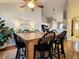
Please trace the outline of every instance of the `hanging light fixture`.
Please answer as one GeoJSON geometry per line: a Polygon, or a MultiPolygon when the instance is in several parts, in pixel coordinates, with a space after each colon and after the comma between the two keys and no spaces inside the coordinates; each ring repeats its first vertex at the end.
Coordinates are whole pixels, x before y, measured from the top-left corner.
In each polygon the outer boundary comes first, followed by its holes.
{"type": "Polygon", "coordinates": [[[20,7],[22,8],[27,6],[28,7],[33,11],[34,11],[34,8],[37,7],[43,8],[44,6],[40,4],[39,4],[37,0],[23,0],[24,2],[25,3],[21,6],[20,7]]]}
{"type": "Polygon", "coordinates": [[[28,2],[28,7],[30,8],[34,8],[35,6],[34,0],[33,2],[32,0],[28,2]]]}

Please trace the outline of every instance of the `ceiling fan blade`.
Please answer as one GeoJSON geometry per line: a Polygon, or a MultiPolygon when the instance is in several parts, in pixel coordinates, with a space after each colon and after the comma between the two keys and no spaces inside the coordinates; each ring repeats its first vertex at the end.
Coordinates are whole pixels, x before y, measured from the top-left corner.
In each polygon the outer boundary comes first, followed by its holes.
{"type": "Polygon", "coordinates": [[[44,6],[42,5],[37,5],[39,6],[37,7],[44,8],[44,6]]]}
{"type": "MultiPolygon", "coordinates": [[[[31,1],[36,1],[34,2],[37,7],[44,8],[44,7],[41,2],[39,2],[36,0],[22,0],[24,1],[23,5],[20,6],[20,8],[27,7],[28,2],[31,1]]],[[[32,8],[32,10],[33,10],[33,9],[32,8]]]]}
{"type": "Polygon", "coordinates": [[[20,5],[20,8],[27,7],[26,5],[22,5],[21,7],[20,5]]]}

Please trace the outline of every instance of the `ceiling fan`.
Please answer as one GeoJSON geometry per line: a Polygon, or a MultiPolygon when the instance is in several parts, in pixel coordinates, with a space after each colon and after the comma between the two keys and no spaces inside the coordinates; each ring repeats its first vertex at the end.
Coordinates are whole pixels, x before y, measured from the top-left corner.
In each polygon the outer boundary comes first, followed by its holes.
{"type": "Polygon", "coordinates": [[[37,7],[44,8],[44,7],[41,3],[36,0],[23,0],[25,3],[24,4],[20,6],[20,8],[27,7],[31,8],[33,11],[34,7],[37,7]]]}

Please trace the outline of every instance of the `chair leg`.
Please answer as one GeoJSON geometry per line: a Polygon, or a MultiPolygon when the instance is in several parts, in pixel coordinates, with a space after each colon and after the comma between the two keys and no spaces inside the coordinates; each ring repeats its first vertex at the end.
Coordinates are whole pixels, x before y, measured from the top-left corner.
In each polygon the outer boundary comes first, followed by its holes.
{"type": "Polygon", "coordinates": [[[36,55],[36,50],[34,48],[34,57],[33,58],[35,59],[36,55]]]}
{"type": "Polygon", "coordinates": [[[22,51],[23,55],[21,55],[22,57],[22,59],[26,58],[25,57],[25,52],[23,48],[22,47],[22,51]]]}
{"type": "Polygon", "coordinates": [[[19,49],[17,49],[17,51],[15,59],[19,59],[19,49]]]}
{"type": "Polygon", "coordinates": [[[52,55],[53,53],[53,45],[52,47],[52,55]]]}
{"type": "Polygon", "coordinates": [[[27,57],[26,54],[26,46],[25,48],[25,52],[24,53],[25,57],[27,57]]]}
{"type": "Polygon", "coordinates": [[[57,47],[58,59],[60,59],[59,48],[59,44],[57,44],[57,47]]]}
{"type": "Polygon", "coordinates": [[[40,59],[45,59],[44,56],[45,52],[43,50],[40,55],[40,59]]]}
{"type": "Polygon", "coordinates": [[[61,51],[63,55],[64,53],[64,59],[65,57],[64,47],[62,43],[61,46],[61,51]]]}
{"type": "Polygon", "coordinates": [[[52,55],[50,50],[49,53],[50,59],[52,59],[52,55]]]}
{"type": "Polygon", "coordinates": [[[18,57],[18,53],[17,51],[15,59],[19,58],[18,57]]]}

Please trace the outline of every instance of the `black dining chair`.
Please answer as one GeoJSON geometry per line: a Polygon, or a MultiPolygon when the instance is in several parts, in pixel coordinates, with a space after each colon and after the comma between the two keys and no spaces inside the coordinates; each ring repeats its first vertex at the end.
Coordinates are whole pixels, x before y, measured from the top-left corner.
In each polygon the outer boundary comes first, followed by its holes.
{"type": "Polygon", "coordinates": [[[36,30],[34,30],[35,33],[40,32],[37,28],[36,30]]]}
{"type": "Polygon", "coordinates": [[[52,31],[56,33],[57,33],[57,30],[53,29],[54,30],[50,30],[52,31]]]}
{"type": "Polygon", "coordinates": [[[31,32],[27,29],[25,30],[23,30],[22,33],[29,33],[31,32]]]}
{"type": "Polygon", "coordinates": [[[51,49],[52,45],[52,41],[53,41],[55,37],[55,33],[53,32],[49,32],[45,34],[44,33],[43,37],[38,40],[38,44],[34,46],[34,59],[39,59],[37,58],[42,59],[48,59],[46,58],[50,57],[50,59],[52,59],[51,49]],[[38,57],[36,56],[36,52],[40,52],[40,57],[38,57]],[[48,55],[46,57],[45,52],[48,52],[48,55]]]}
{"type": "Polygon", "coordinates": [[[41,25],[41,28],[43,32],[49,32],[49,30],[48,26],[44,25],[41,25]]]}
{"type": "Polygon", "coordinates": [[[23,38],[18,35],[17,34],[13,32],[14,37],[17,49],[16,58],[14,59],[20,59],[20,58],[24,59],[26,56],[26,45],[23,38]]]}
{"type": "Polygon", "coordinates": [[[56,56],[54,55],[59,55],[57,56],[58,58],[59,59],[60,59],[60,54],[61,52],[64,56],[65,59],[65,55],[64,46],[64,41],[67,31],[63,31],[61,34],[57,35],[57,36],[53,42],[55,45],[54,51],[53,55],[56,56]],[[55,52],[56,52],[56,53],[55,54],[55,52]]]}

